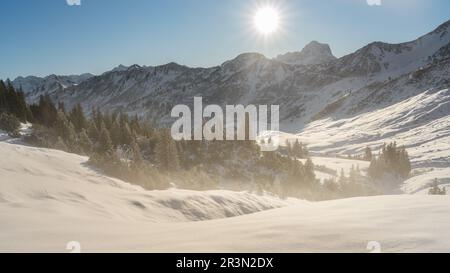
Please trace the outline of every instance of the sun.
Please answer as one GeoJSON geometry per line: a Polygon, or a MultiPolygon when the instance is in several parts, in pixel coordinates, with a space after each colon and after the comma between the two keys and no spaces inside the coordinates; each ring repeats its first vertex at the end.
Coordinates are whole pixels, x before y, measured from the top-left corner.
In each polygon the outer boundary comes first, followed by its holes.
{"type": "Polygon", "coordinates": [[[254,25],[257,31],[262,34],[266,36],[276,32],[278,30],[280,23],[280,19],[278,10],[273,7],[269,6],[265,6],[267,7],[262,7],[258,9],[254,16],[254,25]]]}

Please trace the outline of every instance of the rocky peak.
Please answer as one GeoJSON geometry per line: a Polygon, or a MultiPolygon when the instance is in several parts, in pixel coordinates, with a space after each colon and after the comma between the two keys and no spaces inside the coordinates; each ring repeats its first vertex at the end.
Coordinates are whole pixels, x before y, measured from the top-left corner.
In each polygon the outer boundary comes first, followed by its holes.
{"type": "Polygon", "coordinates": [[[327,44],[323,44],[316,41],[313,41],[307,45],[299,52],[291,52],[283,55],[279,55],[276,59],[277,60],[284,63],[298,65],[312,65],[325,63],[330,62],[336,60],[336,57],[332,53],[330,46],[327,44]]]}

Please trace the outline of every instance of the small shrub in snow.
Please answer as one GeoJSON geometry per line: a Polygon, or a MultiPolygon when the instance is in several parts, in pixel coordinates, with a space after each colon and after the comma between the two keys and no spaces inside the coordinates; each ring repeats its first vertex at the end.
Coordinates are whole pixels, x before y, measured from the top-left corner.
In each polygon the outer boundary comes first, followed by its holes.
{"type": "Polygon", "coordinates": [[[438,179],[435,179],[431,186],[430,190],[429,191],[429,195],[446,195],[446,188],[444,187],[441,189],[438,185],[438,179]]]}

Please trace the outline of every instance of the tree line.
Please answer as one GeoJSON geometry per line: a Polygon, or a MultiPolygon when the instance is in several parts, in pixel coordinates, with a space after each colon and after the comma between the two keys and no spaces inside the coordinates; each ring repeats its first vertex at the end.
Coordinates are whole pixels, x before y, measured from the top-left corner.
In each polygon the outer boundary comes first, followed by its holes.
{"type": "MultiPolygon", "coordinates": [[[[256,141],[174,141],[168,128],[156,128],[136,116],[131,117],[122,113],[111,113],[103,112],[98,109],[92,109],[88,117],[81,105],[76,105],[68,111],[63,103],[54,104],[48,95],[42,95],[36,104],[29,105],[30,112],[33,117],[33,133],[25,139],[30,144],[89,156],[89,164],[107,174],[144,187],[148,189],[165,189],[175,185],[180,188],[205,190],[223,188],[237,190],[253,190],[257,192],[269,191],[285,196],[307,196],[312,198],[314,191],[320,190],[320,184],[316,179],[314,172],[314,165],[310,159],[304,164],[295,157],[286,157],[282,152],[262,152],[256,141]]],[[[305,157],[307,148],[297,142],[292,150],[294,156],[305,157]]]]}
{"type": "MultiPolygon", "coordinates": [[[[180,188],[202,190],[216,189],[249,190],[261,193],[265,191],[275,193],[283,197],[298,197],[314,200],[340,198],[359,194],[364,195],[372,193],[356,169],[348,179],[344,177],[336,181],[326,181],[323,185],[315,176],[315,166],[309,157],[309,152],[306,146],[298,141],[288,142],[284,148],[274,152],[262,152],[257,141],[194,141],[188,140],[174,141],[168,129],[154,127],[151,123],[136,116],[130,116],[121,112],[108,113],[94,107],[87,116],[84,108],[79,104],[68,109],[62,102],[55,104],[48,95],[42,95],[36,104],[27,105],[22,91],[14,88],[10,82],[5,83],[1,82],[0,87],[1,112],[16,120],[19,127],[21,122],[31,122],[33,125],[31,134],[24,139],[29,143],[36,146],[56,149],[89,157],[89,164],[108,175],[139,185],[147,189],[164,189],[175,186],[180,188]]],[[[379,159],[388,160],[392,147],[387,145],[379,159]]]]}
{"type": "Polygon", "coordinates": [[[17,90],[15,89],[10,81],[5,82],[0,79],[0,129],[1,129],[7,132],[12,136],[17,136],[20,125],[20,122],[32,121],[33,119],[32,115],[29,108],[26,103],[24,94],[21,89],[17,90]]]}

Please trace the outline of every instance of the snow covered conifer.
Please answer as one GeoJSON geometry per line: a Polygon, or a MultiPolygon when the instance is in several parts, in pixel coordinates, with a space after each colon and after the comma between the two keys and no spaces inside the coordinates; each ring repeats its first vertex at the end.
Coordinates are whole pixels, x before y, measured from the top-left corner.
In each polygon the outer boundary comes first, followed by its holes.
{"type": "Polygon", "coordinates": [[[67,119],[66,115],[62,111],[58,111],[57,117],[55,125],[55,129],[58,136],[62,138],[62,139],[70,149],[75,144],[76,140],[76,135],[74,127],[71,122],[67,119]]]}
{"type": "Polygon", "coordinates": [[[124,124],[121,128],[120,134],[121,138],[121,142],[122,144],[131,145],[134,140],[134,137],[129,125],[127,124],[129,123],[124,123],[124,124]]]}
{"type": "Polygon", "coordinates": [[[12,115],[7,113],[0,113],[0,128],[10,134],[10,136],[14,136],[14,137],[19,135],[20,122],[19,119],[12,115]]]}
{"type": "Polygon", "coordinates": [[[62,138],[63,137],[58,137],[58,139],[54,146],[55,149],[68,152],[69,150],[68,146],[66,144],[62,138]]]}
{"type": "Polygon", "coordinates": [[[373,156],[372,151],[370,148],[371,147],[366,147],[364,157],[365,162],[366,161],[370,161],[368,162],[372,161],[373,156]]]}
{"type": "Polygon", "coordinates": [[[113,147],[111,139],[109,132],[104,123],[102,123],[99,137],[96,149],[98,153],[103,154],[103,155],[112,150],[113,150],[113,147]]]}
{"type": "Polygon", "coordinates": [[[179,169],[179,161],[177,152],[177,148],[169,132],[165,130],[160,136],[155,149],[156,160],[157,160],[161,168],[166,171],[174,171],[179,169]]]}
{"type": "Polygon", "coordinates": [[[80,147],[85,154],[89,155],[92,151],[93,144],[91,140],[89,138],[86,129],[82,129],[81,133],[80,133],[78,138],[80,147]]]}
{"type": "Polygon", "coordinates": [[[307,159],[304,166],[305,170],[305,177],[308,182],[314,182],[316,178],[315,175],[314,168],[315,168],[313,163],[311,159],[307,159]]]}
{"type": "Polygon", "coordinates": [[[77,104],[72,110],[69,115],[69,120],[71,121],[75,128],[76,132],[81,132],[83,128],[84,129],[87,128],[87,121],[82,108],[81,104],[77,104]]]}

